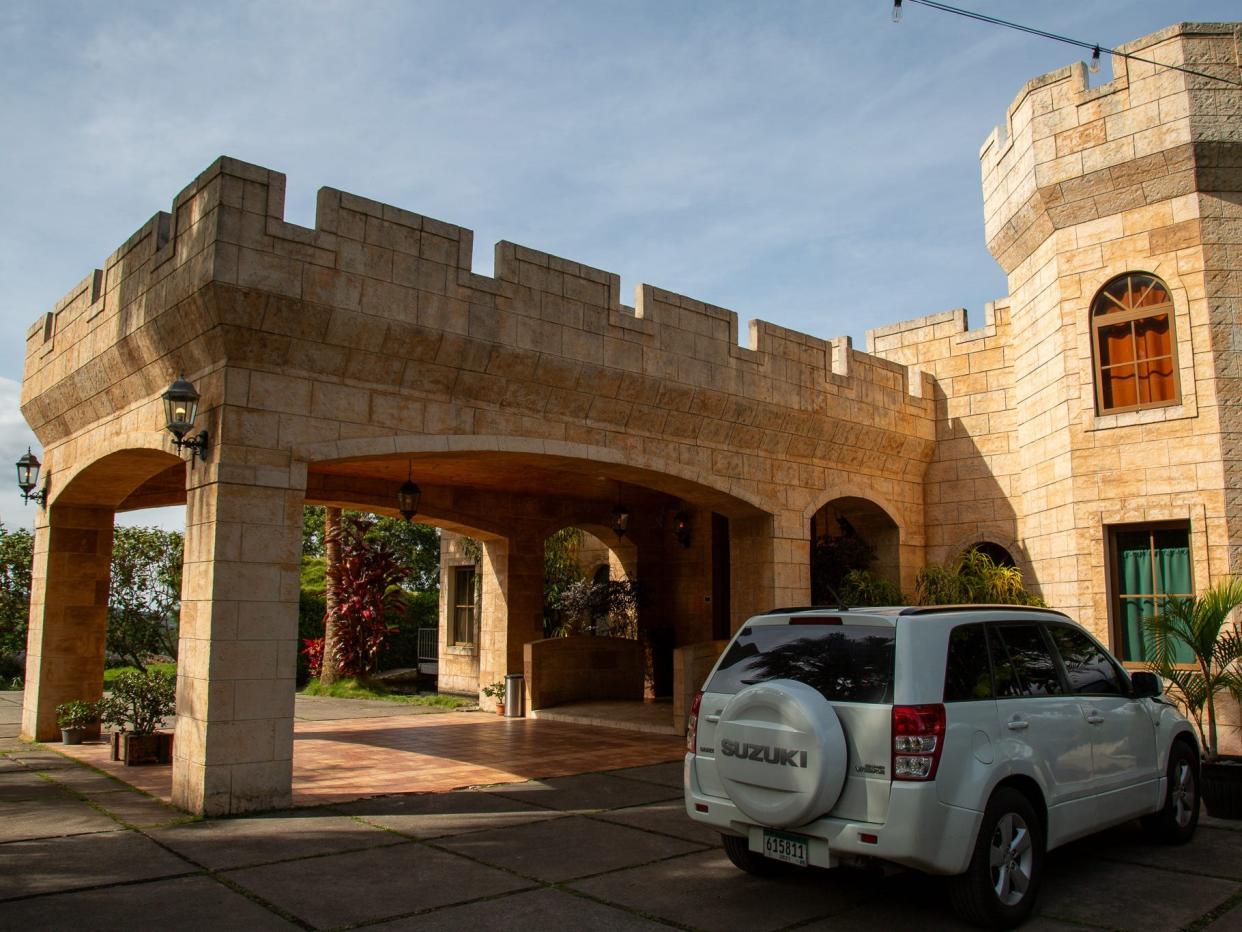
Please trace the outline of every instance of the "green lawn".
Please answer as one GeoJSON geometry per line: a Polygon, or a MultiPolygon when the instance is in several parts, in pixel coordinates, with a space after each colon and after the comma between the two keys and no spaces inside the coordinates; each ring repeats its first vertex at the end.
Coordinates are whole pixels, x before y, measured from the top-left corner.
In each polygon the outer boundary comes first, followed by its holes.
{"type": "MultiPolygon", "coordinates": [[[[107,690],[111,689],[114,679],[120,674],[127,671],[140,672],[136,667],[128,666],[124,667],[107,668],[104,672],[104,689],[107,690]]],[[[161,671],[176,674],[176,663],[151,663],[146,666],[149,671],[161,671]]]]}
{"type": "Polygon", "coordinates": [[[321,696],[337,698],[381,700],[400,703],[433,706],[449,709],[454,709],[477,704],[470,699],[456,696],[433,694],[413,694],[397,691],[380,681],[345,678],[329,686],[321,685],[317,679],[311,679],[300,692],[306,696],[321,696]]]}

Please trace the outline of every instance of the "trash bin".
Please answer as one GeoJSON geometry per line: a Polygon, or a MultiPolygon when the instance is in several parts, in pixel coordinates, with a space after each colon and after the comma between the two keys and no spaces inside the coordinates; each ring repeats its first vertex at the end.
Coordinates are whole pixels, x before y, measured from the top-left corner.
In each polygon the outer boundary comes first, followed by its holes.
{"type": "Polygon", "coordinates": [[[513,673],[505,675],[505,717],[524,717],[525,709],[524,674],[513,673]]]}

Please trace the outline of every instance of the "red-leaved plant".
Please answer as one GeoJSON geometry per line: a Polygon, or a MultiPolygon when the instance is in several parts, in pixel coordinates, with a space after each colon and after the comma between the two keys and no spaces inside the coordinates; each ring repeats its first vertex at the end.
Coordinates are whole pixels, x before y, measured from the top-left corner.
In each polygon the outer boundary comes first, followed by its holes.
{"type": "MultiPolygon", "coordinates": [[[[335,607],[330,610],[328,622],[335,635],[335,658],[338,675],[349,677],[364,675],[373,670],[384,638],[394,628],[388,624],[388,618],[401,611],[399,585],[410,575],[410,569],[386,541],[366,536],[374,522],[360,516],[344,519],[339,527],[340,560],[327,568],[328,582],[336,588],[335,607]]],[[[315,659],[309,641],[304,650],[313,668],[315,659]]],[[[320,645],[319,666],[322,670],[323,652],[331,645],[320,645]]]]}

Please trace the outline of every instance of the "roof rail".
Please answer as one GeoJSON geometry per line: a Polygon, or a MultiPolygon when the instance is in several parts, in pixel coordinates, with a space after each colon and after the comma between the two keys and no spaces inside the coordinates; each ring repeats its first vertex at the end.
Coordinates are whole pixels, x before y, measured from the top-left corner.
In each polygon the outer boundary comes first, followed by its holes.
{"type": "Polygon", "coordinates": [[[953,612],[966,612],[984,610],[1000,610],[1030,612],[1055,616],[1070,619],[1069,615],[1059,610],[1037,606],[1026,606],[996,603],[983,603],[979,604],[965,604],[934,606],[911,606],[901,609],[898,614],[902,616],[915,616],[953,612]]]}
{"type": "Polygon", "coordinates": [[[779,607],[760,613],[760,616],[790,614],[809,611],[825,611],[834,612],[849,611],[848,607],[836,605],[814,605],[812,606],[779,607]]]}

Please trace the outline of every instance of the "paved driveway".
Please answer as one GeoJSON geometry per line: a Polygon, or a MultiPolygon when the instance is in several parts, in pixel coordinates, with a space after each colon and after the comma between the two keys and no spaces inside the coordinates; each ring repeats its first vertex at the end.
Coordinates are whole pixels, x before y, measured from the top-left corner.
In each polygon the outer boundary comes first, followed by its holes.
{"type": "MultiPolygon", "coordinates": [[[[300,929],[370,926],[387,929],[725,929],[958,929],[934,880],[905,874],[886,878],[855,872],[813,872],[762,882],[734,870],[711,835],[685,817],[680,802],[680,765],[671,763],[446,793],[379,796],[349,804],[201,823],[88,767],[54,753],[0,738],[0,929],[300,929]]],[[[1039,918],[1028,927],[1042,930],[1205,928],[1242,930],[1242,832],[1209,826],[1185,849],[1148,847],[1130,827],[1052,854],[1039,918]]]]}

